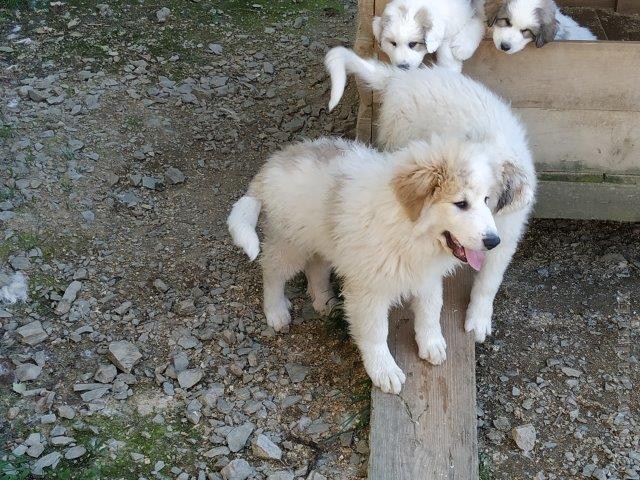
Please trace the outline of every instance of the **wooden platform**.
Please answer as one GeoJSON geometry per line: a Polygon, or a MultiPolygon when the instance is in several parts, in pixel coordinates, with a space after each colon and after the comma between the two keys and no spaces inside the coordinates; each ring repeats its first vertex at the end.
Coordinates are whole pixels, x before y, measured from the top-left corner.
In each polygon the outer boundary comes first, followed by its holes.
{"type": "Polygon", "coordinates": [[[442,366],[432,366],[418,357],[410,311],[406,308],[392,312],[389,337],[389,347],[397,362],[408,377],[400,395],[384,394],[378,389],[373,390],[370,429],[370,456],[368,478],[372,480],[470,480],[478,478],[478,454],[476,424],[475,353],[473,337],[463,331],[464,316],[468,302],[472,276],[469,269],[465,269],[445,282],[444,306],[441,321],[444,335],[447,342],[447,359],[442,366]]]}

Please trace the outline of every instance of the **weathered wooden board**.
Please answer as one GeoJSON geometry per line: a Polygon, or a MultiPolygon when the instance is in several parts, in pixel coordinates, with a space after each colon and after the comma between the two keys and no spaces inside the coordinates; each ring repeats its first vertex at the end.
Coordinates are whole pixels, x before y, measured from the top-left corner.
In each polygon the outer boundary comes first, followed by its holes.
{"type": "Polygon", "coordinates": [[[388,344],[398,364],[405,372],[407,379],[400,396],[385,394],[378,389],[373,390],[370,430],[370,454],[368,480],[470,480],[478,478],[478,464],[474,343],[472,335],[464,333],[463,324],[472,278],[470,271],[466,269],[445,281],[445,295],[441,321],[447,344],[447,360],[440,366],[432,366],[417,356],[417,347],[414,340],[412,314],[406,309],[393,311],[388,344]]]}
{"type": "Polygon", "coordinates": [[[640,0],[617,0],[616,11],[623,14],[640,14],[640,0]]]}
{"type": "Polygon", "coordinates": [[[555,181],[540,181],[534,216],[542,218],[565,218],[589,220],[610,220],[636,222],[640,221],[640,185],[631,185],[599,183],[565,182],[555,181]]]}
{"type": "Polygon", "coordinates": [[[598,172],[616,174],[640,174],[640,111],[563,110],[544,108],[515,108],[526,126],[538,171],[598,172]]]}
{"type": "Polygon", "coordinates": [[[541,48],[527,48],[513,55],[507,55],[497,50],[491,41],[483,41],[473,57],[464,63],[464,73],[481,82],[517,107],[538,107],[558,109],[595,109],[609,111],[625,110],[640,111],[640,90],[637,85],[640,74],[640,42],[579,42],[567,41],[550,43],[541,48]]]}
{"type": "Polygon", "coordinates": [[[561,7],[581,7],[604,8],[609,8],[614,9],[616,6],[616,0],[556,0],[556,4],[561,7]]]}

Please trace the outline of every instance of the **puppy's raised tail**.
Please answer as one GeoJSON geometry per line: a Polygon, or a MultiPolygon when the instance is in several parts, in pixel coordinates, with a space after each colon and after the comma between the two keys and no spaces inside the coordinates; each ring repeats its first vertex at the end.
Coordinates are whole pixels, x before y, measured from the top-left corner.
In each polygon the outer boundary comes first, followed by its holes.
{"type": "Polygon", "coordinates": [[[252,261],[256,259],[260,250],[260,244],[256,229],[257,224],[262,204],[257,197],[252,195],[252,189],[250,188],[246,195],[242,197],[234,204],[227,220],[228,228],[235,245],[243,249],[250,259],[252,261]]]}
{"type": "Polygon", "coordinates": [[[383,90],[392,74],[396,69],[375,59],[363,59],[351,50],[343,47],[334,47],[328,51],[325,57],[325,66],[331,78],[331,95],[328,107],[330,112],[337,105],[343,95],[346,84],[347,74],[354,74],[362,81],[372,89],[377,91],[383,90]]]}

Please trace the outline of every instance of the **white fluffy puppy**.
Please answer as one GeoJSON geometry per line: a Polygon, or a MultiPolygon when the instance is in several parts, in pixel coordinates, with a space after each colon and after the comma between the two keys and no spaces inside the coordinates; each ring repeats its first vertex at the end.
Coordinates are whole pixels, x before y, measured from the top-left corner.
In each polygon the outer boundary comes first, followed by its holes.
{"type": "Polygon", "coordinates": [[[315,309],[323,313],[333,298],[329,278],[332,265],[343,280],[343,296],[351,334],[361,353],[365,368],[374,384],[386,392],[399,392],[406,377],[394,360],[387,346],[388,312],[391,306],[405,298],[412,298],[415,315],[415,336],[421,357],[437,365],[445,359],[445,341],[440,330],[439,320],[442,301],[442,278],[463,260],[480,270],[487,250],[500,244],[492,212],[497,200],[493,186],[501,182],[502,173],[491,167],[485,145],[451,137],[447,140],[433,138],[430,143],[416,141],[393,153],[381,153],[354,142],[328,138],[291,145],[270,158],[252,181],[245,196],[236,202],[228,218],[228,227],[234,241],[252,259],[257,257],[260,247],[255,229],[260,211],[265,212],[265,222],[262,259],[265,315],[268,324],[278,331],[290,323],[289,301],[284,292],[285,281],[304,269],[315,309]]]}
{"type": "Polygon", "coordinates": [[[596,36],[586,28],[579,25],[576,21],[560,12],[553,0],[487,0],[485,8],[488,24],[492,29],[492,36],[496,48],[510,54],[521,51],[528,43],[533,42],[536,47],[540,47],[554,40],[597,40],[596,36]]]}
{"type": "MultiPolygon", "coordinates": [[[[415,139],[427,139],[434,135],[459,135],[471,142],[480,144],[488,157],[495,181],[488,186],[491,191],[487,202],[493,213],[502,243],[488,254],[483,267],[475,278],[466,315],[465,327],[467,331],[473,330],[477,341],[482,341],[490,334],[494,298],[502,281],[503,275],[515,251],[533,203],[536,186],[536,179],[532,157],[527,143],[525,129],[506,103],[481,84],[465,76],[438,67],[407,71],[398,69],[378,61],[361,59],[353,51],[337,46],[328,52],[325,62],[332,79],[330,109],[337,104],[343,93],[347,72],[353,73],[373,89],[381,93],[381,103],[378,120],[378,144],[385,149],[393,150],[402,147],[415,139]]],[[[437,288],[435,283],[424,288],[437,288]]]]}
{"type": "Polygon", "coordinates": [[[456,71],[461,71],[463,61],[471,57],[477,48],[484,35],[485,27],[481,17],[476,11],[469,0],[393,0],[385,6],[382,16],[373,18],[373,33],[382,51],[388,55],[392,64],[400,68],[419,68],[426,54],[437,52],[437,64],[456,71]]]}

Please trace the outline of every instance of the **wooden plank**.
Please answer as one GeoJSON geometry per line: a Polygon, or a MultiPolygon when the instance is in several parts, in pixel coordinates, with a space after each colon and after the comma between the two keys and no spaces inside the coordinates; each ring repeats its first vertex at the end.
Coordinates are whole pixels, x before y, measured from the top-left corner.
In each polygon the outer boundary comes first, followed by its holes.
{"type": "MultiPolygon", "coordinates": [[[[354,51],[364,57],[372,57],[374,50],[374,40],[372,30],[371,20],[375,9],[375,0],[359,0],[358,5],[358,18],[357,23],[356,38],[354,46],[354,51]]],[[[373,101],[372,91],[365,87],[361,82],[357,81],[357,86],[360,99],[356,129],[356,137],[361,141],[365,143],[372,143],[373,101]]]]}
{"type": "Polygon", "coordinates": [[[408,377],[400,395],[383,394],[377,387],[372,393],[372,405],[368,480],[470,480],[478,478],[478,458],[475,379],[475,348],[472,336],[464,332],[463,326],[472,278],[470,271],[466,268],[445,281],[444,304],[441,317],[443,332],[447,342],[447,358],[443,365],[435,367],[418,358],[410,312],[406,309],[393,311],[389,337],[390,350],[408,377]]]}
{"type": "Polygon", "coordinates": [[[526,127],[538,171],[555,170],[577,172],[590,171],[620,174],[640,174],[640,112],[626,111],[574,110],[561,110],[542,108],[515,108],[526,127]]]}
{"type": "Polygon", "coordinates": [[[496,49],[492,42],[484,40],[473,57],[464,64],[464,72],[481,82],[517,107],[540,107],[558,109],[587,109],[640,111],[640,90],[637,85],[640,74],[640,42],[611,42],[607,41],[587,42],[552,42],[542,48],[528,47],[514,55],[506,55],[496,49]]]}
{"type": "Polygon", "coordinates": [[[634,185],[546,181],[540,181],[534,216],[541,218],[564,218],[590,220],[609,220],[633,222],[640,222],[640,185],[634,185]]]}
{"type": "Polygon", "coordinates": [[[616,12],[624,14],[640,14],[640,0],[617,0],[616,12]]]}
{"type": "Polygon", "coordinates": [[[560,7],[581,7],[604,8],[609,8],[614,9],[616,6],[616,0],[556,0],[556,4],[560,7]]]}

